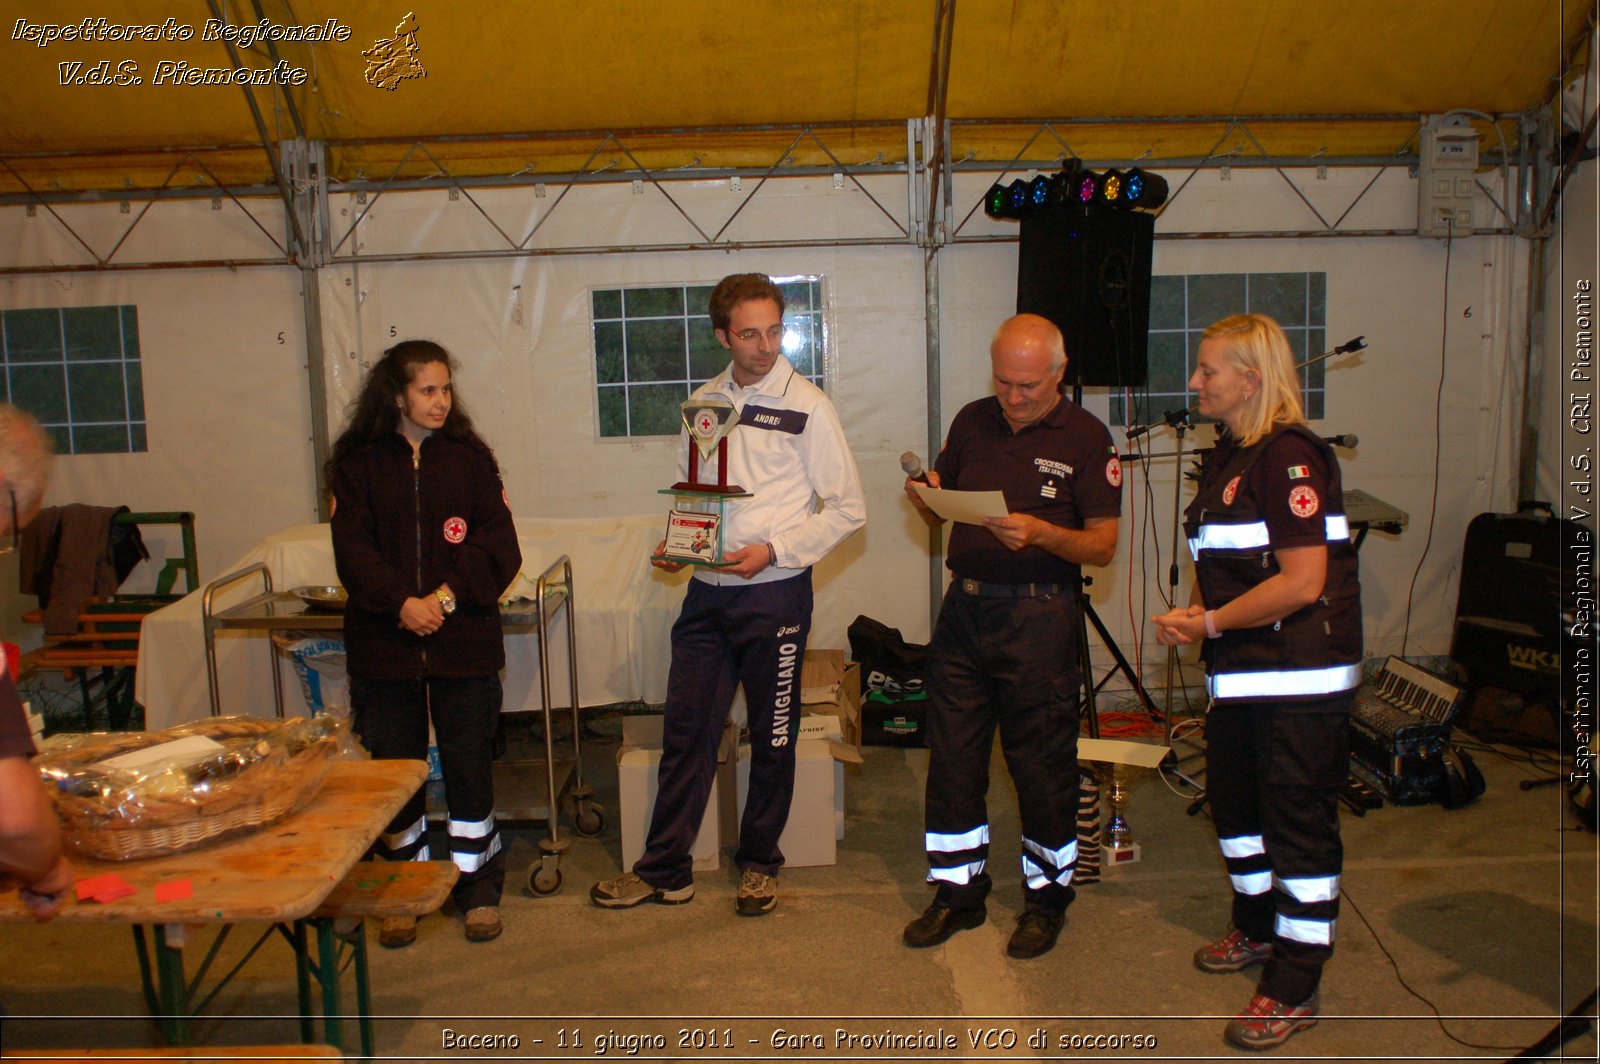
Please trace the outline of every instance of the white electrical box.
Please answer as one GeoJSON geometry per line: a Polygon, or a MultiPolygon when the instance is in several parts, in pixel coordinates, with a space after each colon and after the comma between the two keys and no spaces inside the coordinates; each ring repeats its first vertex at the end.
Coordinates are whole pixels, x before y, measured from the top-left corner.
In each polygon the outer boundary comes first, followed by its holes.
{"type": "Polygon", "coordinates": [[[1418,179],[1418,236],[1426,238],[1457,237],[1472,235],[1477,196],[1475,174],[1478,166],[1479,136],[1465,116],[1430,116],[1420,132],[1418,179]]]}

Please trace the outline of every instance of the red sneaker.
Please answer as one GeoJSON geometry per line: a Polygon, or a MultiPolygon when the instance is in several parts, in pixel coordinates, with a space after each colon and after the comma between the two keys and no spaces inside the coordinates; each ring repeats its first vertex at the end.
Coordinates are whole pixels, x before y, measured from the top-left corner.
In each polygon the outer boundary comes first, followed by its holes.
{"type": "Polygon", "coordinates": [[[1264,1050],[1278,1046],[1300,1031],[1315,1026],[1319,1005],[1317,992],[1301,1005],[1289,1006],[1259,993],[1254,995],[1247,1009],[1230,1021],[1224,1032],[1224,1039],[1233,1045],[1247,1050],[1264,1050]]]}
{"type": "Polygon", "coordinates": [[[1242,931],[1234,930],[1221,940],[1201,946],[1193,955],[1193,962],[1198,969],[1210,973],[1236,972],[1252,965],[1265,963],[1272,955],[1271,943],[1250,940],[1242,931]]]}

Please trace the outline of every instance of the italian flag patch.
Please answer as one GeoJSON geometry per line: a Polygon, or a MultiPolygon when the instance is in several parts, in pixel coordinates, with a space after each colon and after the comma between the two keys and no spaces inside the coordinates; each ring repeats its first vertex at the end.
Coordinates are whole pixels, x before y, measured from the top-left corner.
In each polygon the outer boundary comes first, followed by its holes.
{"type": "Polygon", "coordinates": [[[1310,477],[1310,471],[1308,466],[1302,465],[1288,467],[1287,473],[1290,480],[1307,479],[1310,477]]]}

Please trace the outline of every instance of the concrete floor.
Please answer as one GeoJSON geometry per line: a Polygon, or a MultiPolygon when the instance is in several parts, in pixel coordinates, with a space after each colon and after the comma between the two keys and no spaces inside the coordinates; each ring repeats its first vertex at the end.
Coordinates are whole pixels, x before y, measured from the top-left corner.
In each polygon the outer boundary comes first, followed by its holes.
{"type": "MultiPolygon", "coordinates": [[[[1221,1028],[1251,997],[1253,974],[1204,975],[1190,965],[1193,947],[1227,926],[1226,882],[1209,822],[1150,770],[1135,774],[1126,811],[1144,858],[1081,890],[1057,949],[1033,961],[1010,960],[1003,951],[1020,902],[1015,799],[997,758],[992,791],[994,892],[986,925],[924,952],[903,947],[899,929],[929,901],[919,837],[926,751],[873,748],[847,774],[847,831],[836,866],[787,870],[777,911],[758,920],[734,917],[735,870],[702,873],[691,905],[603,912],[586,899],[590,883],[619,871],[614,738],[586,746],[587,772],[608,815],[599,837],[573,839],[560,893],[536,900],[520,893],[542,830],[508,831],[511,877],[502,911],[506,933],[492,944],[467,944],[454,917],[427,917],[413,948],[371,951],[379,1050],[383,1058],[630,1055],[643,1059],[861,1058],[1191,1059],[1241,1055],[1221,1042],[1221,1028]],[[848,1041],[887,1032],[915,1038],[887,1051],[848,1041]],[[516,1038],[516,1048],[463,1049],[468,1035],[516,1038]]],[[[1471,808],[1395,807],[1342,816],[1347,854],[1337,952],[1324,977],[1322,1023],[1276,1052],[1279,1059],[1506,1059],[1542,1036],[1597,984],[1596,836],[1577,829],[1562,788],[1519,789],[1519,780],[1539,775],[1507,747],[1476,754],[1488,793],[1471,808]]],[[[0,996],[7,1053],[45,1046],[154,1045],[126,928],[6,925],[0,933],[0,996]]],[[[274,939],[218,997],[196,1034],[206,1044],[288,1043],[299,1040],[288,949],[274,939]]],[[[1565,1046],[1566,1059],[1595,1059],[1593,1030],[1565,1046]]],[[[223,971],[254,936],[236,935],[218,962],[223,971]]],[[[615,718],[594,725],[614,737],[615,718]]]]}

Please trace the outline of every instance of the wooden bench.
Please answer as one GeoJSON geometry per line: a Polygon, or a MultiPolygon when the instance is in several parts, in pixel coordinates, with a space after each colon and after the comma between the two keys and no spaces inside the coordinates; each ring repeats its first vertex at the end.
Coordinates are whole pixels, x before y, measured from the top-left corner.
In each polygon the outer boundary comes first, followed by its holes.
{"type": "MultiPolygon", "coordinates": [[[[44,645],[22,656],[23,672],[45,669],[60,671],[67,680],[79,679],[83,701],[86,730],[93,730],[93,706],[98,698],[91,685],[91,670],[100,670],[98,699],[105,702],[107,725],[115,731],[126,727],[133,705],[133,673],[137,663],[141,624],[147,614],[177,600],[171,597],[134,600],[90,599],[79,612],[76,632],[44,636],[44,645]]],[[[23,613],[22,620],[29,624],[43,624],[43,610],[36,609],[23,613]]]]}
{"type": "MultiPolygon", "coordinates": [[[[308,1041],[312,1038],[309,977],[314,973],[323,991],[324,1038],[336,1046],[342,1045],[340,992],[341,952],[347,946],[356,981],[358,1019],[362,1058],[371,1059],[375,1054],[367,950],[366,919],[396,916],[422,916],[439,911],[460,873],[449,861],[365,861],[357,864],[308,918],[296,924],[295,935],[303,935],[306,923],[316,930],[318,945],[316,972],[297,971],[303,1037],[308,1041]]],[[[306,951],[297,949],[297,955],[303,958],[306,951]]]]}
{"type": "MultiPolygon", "coordinates": [[[[115,731],[126,727],[133,708],[133,675],[137,662],[141,623],[146,615],[179,600],[183,596],[173,588],[181,574],[188,593],[199,589],[199,578],[194,513],[180,511],[120,512],[111,518],[114,525],[176,525],[181,531],[183,556],[168,559],[157,576],[154,593],[91,598],[80,610],[76,632],[44,636],[44,645],[22,656],[23,672],[44,669],[60,671],[66,680],[79,680],[85,718],[84,731],[93,730],[93,707],[97,697],[92,688],[91,670],[99,670],[100,698],[105,702],[108,726],[115,731]]],[[[44,611],[37,609],[24,613],[23,622],[41,625],[44,611]]]]}
{"type": "Polygon", "coordinates": [[[93,1049],[29,1049],[0,1053],[0,1059],[71,1061],[202,1060],[247,1058],[267,1062],[277,1061],[290,1062],[308,1059],[343,1059],[343,1054],[333,1046],[312,1044],[307,1045],[257,1046],[185,1046],[179,1047],[112,1049],[97,1048],[93,1049]]]}

